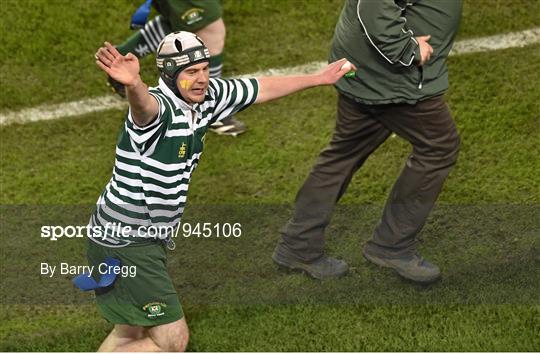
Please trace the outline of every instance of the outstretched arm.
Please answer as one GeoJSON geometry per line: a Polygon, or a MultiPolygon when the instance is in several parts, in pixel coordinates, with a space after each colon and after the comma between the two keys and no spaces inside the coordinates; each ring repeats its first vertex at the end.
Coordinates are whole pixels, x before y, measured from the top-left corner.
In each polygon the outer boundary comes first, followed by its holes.
{"type": "MultiPolygon", "coordinates": [[[[341,59],[330,64],[318,73],[305,75],[293,76],[262,77],[257,79],[259,83],[259,93],[255,103],[261,103],[289,95],[291,94],[311,87],[323,85],[331,85],[336,82],[352,68],[348,66],[342,67],[348,61],[345,59],[341,59]]],[[[356,70],[353,64],[352,70],[356,70]]]]}
{"type": "Polygon", "coordinates": [[[131,114],[134,121],[137,125],[142,127],[148,125],[157,117],[159,110],[158,102],[153,96],[149,94],[147,85],[141,79],[139,73],[140,68],[138,60],[131,52],[125,56],[121,55],[114,46],[112,46],[109,42],[105,42],[103,47],[99,48],[95,56],[97,65],[115,80],[125,85],[128,100],[131,110],[131,114]]]}

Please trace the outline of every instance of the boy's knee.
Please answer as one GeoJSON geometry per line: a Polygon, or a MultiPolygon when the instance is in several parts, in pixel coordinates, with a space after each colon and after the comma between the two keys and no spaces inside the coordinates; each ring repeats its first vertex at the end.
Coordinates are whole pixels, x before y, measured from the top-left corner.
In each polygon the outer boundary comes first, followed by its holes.
{"type": "Polygon", "coordinates": [[[171,338],[171,344],[167,351],[174,352],[185,352],[189,339],[189,333],[187,329],[184,333],[182,333],[175,338],[171,338]]]}
{"type": "Polygon", "coordinates": [[[149,331],[151,337],[156,344],[162,351],[169,352],[185,352],[189,339],[189,331],[184,318],[173,323],[152,327],[149,331]]]}
{"type": "Polygon", "coordinates": [[[114,335],[116,337],[123,340],[128,341],[140,339],[144,337],[144,327],[118,324],[113,328],[112,332],[114,335]]]}

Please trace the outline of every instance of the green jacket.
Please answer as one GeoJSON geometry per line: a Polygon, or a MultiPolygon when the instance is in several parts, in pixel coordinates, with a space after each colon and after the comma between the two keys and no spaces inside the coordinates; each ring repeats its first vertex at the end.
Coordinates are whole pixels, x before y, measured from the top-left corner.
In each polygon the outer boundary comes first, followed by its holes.
{"type": "Polygon", "coordinates": [[[461,0],[347,0],[342,11],[335,30],[330,56],[331,62],[344,57],[357,66],[356,77],[340,79],[336,85],[338,91],[364,104],[413,103],[442,94],[448,89],[447,58],[452,46],[454,38],[458,29],[461,15],[461,0]],[[431,59],[422,67],[417,67],[420,57],[416,36],[431,35],[429,43],[433,48],[431,59]]]}

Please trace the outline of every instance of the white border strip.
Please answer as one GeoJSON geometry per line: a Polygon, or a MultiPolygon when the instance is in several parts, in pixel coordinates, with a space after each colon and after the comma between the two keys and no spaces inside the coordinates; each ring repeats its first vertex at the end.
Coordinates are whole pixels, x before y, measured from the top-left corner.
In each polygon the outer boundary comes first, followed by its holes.
{"type": "MultiPolygon", "coordinates": [[[[33,122],[63,118],[74,117],[86,114],[115,109],[127,109],[127,102],[114,95],[108,95],[106,96],[96,97],[72,102],[50,105],[43,105],[32,108],[23,109],[18,111],[7,111],[0,113],[0,126],[16,123],[23,124],[33,122]]],[[[459,55],[466,54],[526,46],[531,44],[540,43],[540,27],[523,31],[460,41],[456,42],[450,55],[459,55]]],[[[239,77],[252,77],[282,75],[288,75],[315,72],[326,66],[326,62],[312,62],[303,65],[291,67],[270,69],[243,75],[239,77]]]]}

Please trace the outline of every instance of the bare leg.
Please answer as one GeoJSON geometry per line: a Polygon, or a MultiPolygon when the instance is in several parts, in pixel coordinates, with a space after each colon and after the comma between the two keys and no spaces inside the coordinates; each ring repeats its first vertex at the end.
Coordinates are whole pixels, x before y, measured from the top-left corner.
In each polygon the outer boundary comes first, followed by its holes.
{"type": "Polygon", "coordinates": [[[147,328],[135,326],[123,325],[116,325],[109,335],[97,351],[101,352],[184,352],[187,345],[189,337],[189,332],[185,318],[171,323],[147,328]]]}
{"type": "Polygon", "coordinates": [[[167,351],[158,346],[149,336],[143,338],[128,342],[122,345],[118,346],[113,350],[116,352],[160,352],[167,351]]]}
{"type": "Polygon", "coordinates": [[[172,352],[182,352],[186,349],[189,339],[189,332],[185,317],[177,321],[163,325],[149,328],[148,331],[149,336],[163,351],[172,352]]]}
{"type": "Polygon", "coordinates": [[[225,45],[226,28],[222,18],[221,18],[213,22],[196,32],[196,35],[201,38],[208,48],[211,56],[218,55],[222,53],[225,45]]]}
{"type": "Polygon", "coordinates": [[[117,347],[133,341],[136,341],[145,337],[145,331],[144,327],[124,325],[116,325],[111,332],[103,342],[99,348],[97,352],[110,352],[115,351],[117,347]]]}

